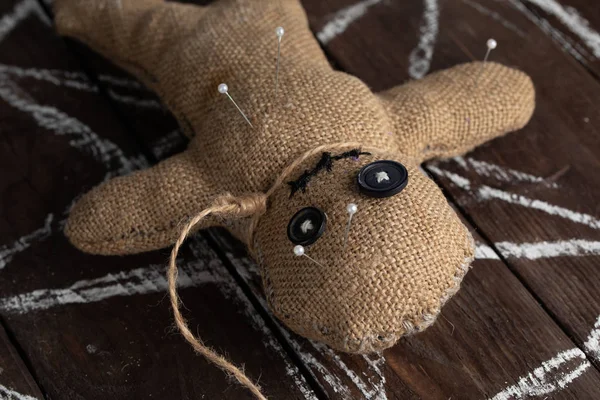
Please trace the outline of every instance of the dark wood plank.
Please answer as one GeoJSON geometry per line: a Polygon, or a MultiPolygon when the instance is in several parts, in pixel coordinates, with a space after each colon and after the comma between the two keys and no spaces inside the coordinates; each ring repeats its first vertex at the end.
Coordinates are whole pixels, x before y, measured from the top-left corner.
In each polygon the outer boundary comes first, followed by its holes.
{"type": "Polygon", "coordinates": [[[24,361],[18,353],[17,349],[15,349],[3,327],[0,324],[0,398],[10,400],[26,400],[43,399],[43,396],[35,380],[30,373],[26,366],[24,361]]]}
{"type": "MultiPolygon", "coordinates": [[[[511,134],[480,147],[464,158],[429,164],[429,170],[438,173],[440,182],[502,256],[510,267],[565,330],[598,366],[600,356],[597,343],[600,300],[596,294],[600,284],[599,261],[600,229],[598,199],[600,192],[600,176],[592,171],[598,170],[600,149],[597,104],[600,99],[600,86],[590,74],[509,1],[486,2],[487,17],[466,1],[454,0],[442,3],[438,17],[416,3],[382,3],[372,7],[370,12],[350,25],[346,31],[327,44],[327,50],[344,69],[362,78],[377,89],[384,89],[407,80],[413,63],[408,55],[419,45],[419,35],[406,27],[424,26],[424,32],[438,31],[431,43],[435,47],[429,70],[437,70],[484,55],[486,38],[493,37],[500,42],[491,59],[523,69],[532,77],[537,91],[537,109],[531,122],[522,132],[511,134]],[[380,50],[378,58],[363,56],[376,42],[380,50]],[[427,24],[427,15],[437,24],[427,24]]],[[[342,9],[350,1],[316,3],[312,12],[329,13],[323,8],[342,9]]],[[[313,27],[318,33],[329,22],[330,18],[312,18],[313,27]]]]}
{"type": "MultiPolygon", "coordinates": [[[[173,327],[169,305],[165,298],[164,273],[168,250],[127,257],[99,257],[80,253],[68,243],[60,231],[72,201],[90,187],[113,175],[124,173],[147,164],[141,153],[94,84],[87,79],[76,59],[67,52],[62,41],[53,33],[37,3],[26,0],[5,2],[0,5],[0,16],[15,22],[2,32],[0,44],[0,172],[0,222],[0,314],[24,352],[48,397],[53,399],[206,398],[251,398],[250,394],[229,379],[219,370],[194,354],[173,327]]],[[[181,293],[192,327],[206,342],[238,364],[244,364],[247,374],[263,386],[266,394],[275,398],[314,398],[314,393],[244,293],[204,241],[198,240],[181,254],[184,289],[181,293]]]]}
{"type": "MultiPolygon", "coordinates": [[[[479,257],[466,277],[459,292],[444,308],[436,323],[422,333],[404,338],[397,345],[381,354],[357,356],[340,353],[306,340],[292,333],[285,333],[292,346],[334,398],[430,398],[437,399],[460,398],[470,399],[485,398],[523,398],[527,392],[548,395],[553,399],[594,398],[600,392],[599,373],[588,360],[584,352],[572,343],[492,250],[481,244],[482,239],[473,233],[479,245],[479,257]],[[528,374],[537,374],[538,378],[530,378],[528,374]],[[544,365],[555,365],[548,370],[544,365]]],[[[248,259],[243,248],[222,231],[210,231],[215,241],[219,241],[229,260],[246,280],[258,297],[262,298],[259,270],[252,260],[248,259]]]]}
{"type": "MultiPolygon", "coordinates": [[[[516,386],[522,377],[523,387],[517,389],[521,394],[528,389],[542,391],[541,386],[547,384],[547,393],[556,398],[596,397],[600,389],[597,383],[598,373],[585,358],[584,353],[575,346],[499,259],[482,259],[475,262],[475,269],[467,276],[462,290],[445,309],[438,323],[424,333],[404,340],[397,346],[383,354],[366,357],[345,355],[305,340],[280,327],[280,335],[289,340],[289,345],[310,370],[331,398],[481,398],[504,394],[510,399],[509,392],[517,393],[516,386]],[[557,389],[566,377],[576,376],[565,391],[557,389]],[[535,371],[543,377],[539,384],[527,379],[527,375],[535,371]],[[557,364],[556,370],[540,373],[548,362],[557,364]]],[[[219,245],[214,247],[221,252],[244,280],[259,302],[264,305],[257,268],[247,257],[243,249],[222,232],[211,231],[211,236],[219,245]]],[[[134,112],[117,101],[114,105],[150,148],[161,142],[160,138],[148,137],[154,120],[148,119],[159,118],[142,108],[134,112]]],[[[357,59],[381,57],[386,47],[394,45],[393,41],[380,42],[377,38],[378,23],[364,28],[369,33],[370,43],[361,47],[361,52],[370,51],[355,57],[359,63],[364,62],[357,59]]],[[[309,16],[318,29],[319,21],[329,19],[342,5],[338,2],[306,2],[309,16]]],[[[414,23],[403,26],[403,35],[416,37],[421,11],[421,4],[409,3],[410,11],[404,10],[414,23]]],[[[86,61],[99,77],[109,69],[113,75],[118,73],[104,60],[84,52],[86,61]]],[[[383,89],[386,85],[375,79],[377,74],[395,80],[394,71],[375,71],[370,84],[383,89]]],[[[487,249],[488,258],[495,255],[492,249],[487,249]]]]}
{"type": "Polygon", "coordinates": [[[588,0],[520,0],[512,4],[537,25],[563,49],[584,65],[594,74],[596,78],[600,78],[600,13],[596,2],[588,0]]]}

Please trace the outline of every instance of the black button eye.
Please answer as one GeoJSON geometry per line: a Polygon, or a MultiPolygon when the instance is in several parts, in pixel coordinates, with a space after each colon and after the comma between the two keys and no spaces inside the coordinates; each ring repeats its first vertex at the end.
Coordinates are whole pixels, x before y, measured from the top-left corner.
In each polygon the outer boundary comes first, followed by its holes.
{"type": "Polygon", "coordinates": [[[306,207],[297,212],[291,219],[288,225],[287,232],[289,240],[294,244],[299,245],[310,245],[317,241],[324,232],[326,225],[326,216],[324,212],[317,208],[313,207],[306,207]]]}
{"type": "Polygon", "coordinates": [[[397,162],[389,160],[383,160],[370,163],[363,167],[360,171],[357,178],[360,192],[370,197],[381,198],[390,197],[397,194],[405,188],[408,182],[408,173],[406,168],[401,164],[397,162]]]}

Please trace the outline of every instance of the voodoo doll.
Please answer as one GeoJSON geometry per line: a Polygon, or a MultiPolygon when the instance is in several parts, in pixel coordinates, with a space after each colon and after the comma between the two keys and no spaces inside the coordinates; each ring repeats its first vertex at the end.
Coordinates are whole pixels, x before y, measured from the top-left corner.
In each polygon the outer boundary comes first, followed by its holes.
{"type": "MultiPolygon", "coordinates": [[[[211,226],[224,226],[244,242],[260,266],[266,298],[272,311],[292,331],[345,352],[360,353],[379,351],[393,345],[401,336],[423,330],[434,322],[443,304],[456,292],[474,257],[474,241],[439,189],[418,167],[427,159],[459,155],[488,140],[523,127],[531,117],[535,104],[533,83],[525,73],[494,63],[466,63],[375,94],[360,79],[332,69],[308,25],[306,15],[298,0],[218,0],[207,7],[154,0],[55,0],[56,25],[60,33],[80,40],[128,71],[157,93],[191,139],[187,150],[149,169],[113,179],[93,189],[74,205],[64,232],[77,248],[94,254],[119,255],[148,251],[176,244],[169,274],[176,320],[185,337],[203,354],[210,351],[194,340],[180,314],[174,285],[176,252],[188,233],[211,226]],[[275,88],[276,26],[285,27],[276,92],[275,88]],[[219,88],[232,97],[245,115],[240,114],[219,88]]],[[[209,357],[227,370],[226,359],[209,357]]]]}

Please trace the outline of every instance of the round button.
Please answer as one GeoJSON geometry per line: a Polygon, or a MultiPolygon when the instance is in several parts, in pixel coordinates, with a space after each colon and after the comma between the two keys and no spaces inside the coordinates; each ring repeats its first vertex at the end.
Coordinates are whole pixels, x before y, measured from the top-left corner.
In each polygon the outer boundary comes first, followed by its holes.
{"type": "Polygon", "coordinates": [[[315,207],[307,207],[298,211],[291,219],[288,225],[287,232],[289,240],[294,244],[299,245],[310,245],[317,241],[324,232],[326,225],[326,216],[324,212],[315,207]]]}
{"type": "Polygon", "coordinates": [[[405,167],[401,164],[397,162],[389,160],[382,160],[369,163],[361,169],[357,177],[359,188],[362,193],[371,197],[380,198],[390,197],[397,194],[406,187],[408,180],[408,173],[405,167]]]}

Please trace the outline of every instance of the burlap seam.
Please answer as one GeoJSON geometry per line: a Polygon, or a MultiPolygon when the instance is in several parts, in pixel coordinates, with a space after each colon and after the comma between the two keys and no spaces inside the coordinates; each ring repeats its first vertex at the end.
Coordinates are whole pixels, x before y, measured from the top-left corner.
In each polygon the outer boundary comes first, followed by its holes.
{"type": "MultiPolygon", "coordinates": [[[[434,323],[441,312],[441,310],[448,300],[456,294],[460,288],[460,285],[464,277],[467,273],[471,265],[475,258],[473,253],[472,255],[467,255],[463,261],[456,270],[453,278],[454,284],[446,289],[445,293],[440,297],[439,306],[435,312],[431,314],[423,314],[420,323],[416,324],[413,324],[414,328],[404,331],[406,335],[417,333],[422,331],[434,323]]],[[[473,237],[466,227],[464,227],[468,238],[471,249],[475,249],[475,243],[473,237]]]]}
{"type": "MultiPolygon", "coordinates": [[[[369,346],[369,343],[377,342],[382,344],[381,348],[386,348],[395,343],[400,337],[410,335],[421,332],[433,324],[441,312],[443,306],[459,291],[461,282],[467,273],[474,259],[474,254],[466,256],[456,269],[453,278],[453,285],[449,286],[442,295],[439,300],[439,306],[435,309],[433,313],[425,313],[421,315],[419,322],[406,320],[402,322],[403,330],[399,330],[392,332],[379,332],[366,335],[359,340],[350,341],[349,337],[345,336],[343,348],[336,349],[351,353],[362,354],[377,351],[373,346],[369,346]]],[[[285,310],[273,303],[273,290],[271,286],[271,281],[265,268],[262,268],[262,260],[259,259],[259,266],[262,273],[263,286],[268,304],[278,318],[284,321],[289,318],[285,310]]],[[[470,249],[474,249],[475,245],[473,237],[466,227],[463,227],[467,236],[470,249]]],[[[316,340],[328,342],[321,338],[316,340]]],[[[256,237],[253,244],[257,245],[256,237]]],[[[309,331],[307,336],[312,336],[309,331]]]]}
{"type": "Polygon", "coordinates": [[[169,222],[168,226],[164,225],[157,227],[152,227],[146,231],[142,232],[134,232],[129,234],[121,235],[116,238],[111,237],[106,239],[94,241],[79,240],[79,243],[87,245],[95,245],[103,243],[117,243],[122,241],[126,241],[133,238],[141,237],[148,238],[153,237],[159,234],[163,234],[169,230],[171,230],[178,226],[182,221],[186,220],[190,216],[185,216],[178,220],[173,220],[169,222]]]}

